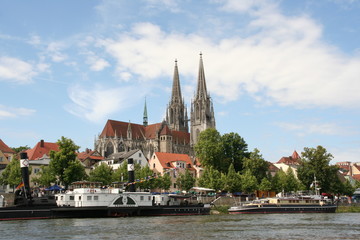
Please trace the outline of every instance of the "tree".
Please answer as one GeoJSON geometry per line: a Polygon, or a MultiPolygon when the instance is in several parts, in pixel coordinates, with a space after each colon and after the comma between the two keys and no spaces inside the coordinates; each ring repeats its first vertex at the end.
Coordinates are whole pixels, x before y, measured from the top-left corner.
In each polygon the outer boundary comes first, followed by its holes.
{"type": "Polygon", "coordinates": [[[158,176],[159,182],[159,187],[164,190],[167,191],[170,189],[172,182],[171,183],[171,178],[169,174],[170,173],[164,173],[164,175],[163,175],[159,177],[158,176]]]}
{"type": "Polygon", "coordinates": [[[56,177],[54,175],[51,171],[49,167],[50,166],[41,166],[41,171],[36,174],[36,175],[37,176],[32,178],[32,182],[37,183],[41,186],[49,186],[56,181],[56,177]]]}
{"type": "Polygon", "coordinates": [[[72,171],[67,171],[67,176],[65,176],[65,171],[70,165],[72,161],[73,163],[76,159],[76,152],[78,151],[79,147],[70,139],[66,138],[62,136],[60,140],[56,141],[59,147],[59,151],[55,152],[56,151],[50,151],[50,156],[51,160],[49,164],[49,166],[51,170],[57,177],[59,181],[63,184],[64,184],[66,190],[71,181],[68,180],[70,180],[72,171]]]}
{"type": "Polygon", "coordinates": [[[302,152],[302,162],[298,170],[298,177],[301,182],[305,185],[307,189],[310,189],[310,186],[313,182],[315,176],[317,180],[322,192],[332,192],[331,188],[332,182],[336,176],[336,172],[333,166],[328,166],[333,157],[330,153],[327,153],[327,150],[321,146],[317,146],[317,148],[304,148],[304,152],[302,152]]]}
{"type": "Polygon", "coordinates": [[[221,163],[220,139],[221,137],[219,132],[215,129],[211,128],[205,130],[200,133],[198,141],[194,148],[197,157],[199,158],[202,165],[207,167],[208,166],[213,166],[216,170],[221,170],[221,166],[220,161],[221,163]]]}
{"type": "Polygon", "coordinates": [[[240,174],[239,174],[236,172],[234,167],[232,163],[229,167],[228,173],[226,177],[226,182],[224,191],[225,190],[227,190],[229,192],[240,192],[242,188],[241,183],[242,183],[240,174]]]}
{"type": "Polygon", "coordinates": [[[220,143],[221,154],[222,156],[221,160],[220,171],[225,172],[227,171],[231,163],[232,164],[233,164],[236,172],[242,171],[243,169],[243,162],[245,158],[249,157],[248,148],[248,146],[244,139],[236,133],[230,132],[232,133],[225,134],[221,136],[220,143]]]}
{"type": "Polygon", "coordinates": [[[265,191],[269,191],[273,188],[272,187],[271,183],[265,176],[261,181],[258,188],[260,189],[258,190],[265,191]]]}
{"type": "Polygon", "coordinates": [[[89,180],[95,182],[101,182],[105,185],[108,185],[112,183],[113,181],[113,170],[111,167],[104,163],[103,163],[98,166],[92,171],[90,173],[89,180]]]}
{"type": "Polygon", "coordinates": [[[299,182],[296,177],[291,167],[288,167],[287,171],[286,172],[285,183],[284,188],[285,192],[298,191],[300,186],[299,187],[299,182]]]}
{"type": "Polygon", "coordinates": [[[151,189],[156,188],[157,183],[156,183],[155,179],[152,178],[154,174],[154,172],[148,167],[150,166],[145,166],[140,169],[139,174],[140,182],[138,183],[138,187],[141,189],[151,189]]]}
{"type": "Polygon", "coordinates": [[[224,183],[222,180],[221,176],[221,172],[220,172],[212,167],[207,167],[209,168],[205,168],[205,170],[201,177],[198,180],[198,186],[209,188],[216,190],[222,190],[224,187],[224,183]]]}
{"type": "Polygon", "coordinates": [[[6,167],[2,173],[0,177],[0,183],[4,185],[16,186],[22,182],[22,177],[21,173],[20,162],[18,158],[14,155],[15,156],[12,160],[6,167]]]}
{"type": "Polygon", "coordinates": [[[272,188],[276,193],[283,192],[281,191],[285,190],[286,182],[286,174],[281,168],[275,175],[272,179],[272,188]]]}
{"type": "Polygon", "coordinates": [[[26,145],[27,146],[22,146],[14,148],[10,148],[17,153],[19,153],[25,150],[27,150],[31,148],[29,147],[26,145]]]}
{"type": "Polygon", "coordinates": [[[251,174],[256,177],[256,178],[259,184],[260,183],[262,179],[266,177],[267,176],[268,168],[269,163],[265,161],[261,155],[259,150],[255,148],[253,152],[251,152],[249,157],[248,158],[244,158],[243,167],[243,172],[250,171],[251,174]]]}
{"type": "Polygon", "coordinates": [[[257,189],[258,185],[258,183],[256,177],[253,175],[252,174],[250,170],[248,170],[242,175],[241,176],[242,190],[246,193],[252,193],[257,189]]]}
{"type": "MultiPolygon", "coordinates": [[[[83,166],[79,160],[75,160],[70,162],[67,168],[65,169],[64,174],[64,182],[69,184],[76,181],[84,180],[88,179],[88,177],[85,171],[85,167],[83,166]]],[[[67,187],[66,183],[65,186],[67,187]]]]}
{"type": "Polygon", "coordinates": [[[177,186],[182,190],[188,191],[195,185],[196,179],[193,177],[188,169],[186,169],[184,174],[182,173],[180,173],[176,181],[177,186]]]}

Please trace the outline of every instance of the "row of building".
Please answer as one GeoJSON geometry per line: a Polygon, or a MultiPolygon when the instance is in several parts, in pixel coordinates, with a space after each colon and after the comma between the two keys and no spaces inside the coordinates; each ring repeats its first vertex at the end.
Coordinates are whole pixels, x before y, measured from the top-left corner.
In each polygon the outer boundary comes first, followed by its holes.
{"type": "MultiPolygon", "coordinates": [[[[171,96],[166,108],[166,117],[161,123],[148,124],[147,106],[145,101],[142,124],[113,120],[107,120],[102,132],[96,138],[94,142],[94,150],[88,149],[76,155],[88,173],[98,164],[103,162],[116,169],[129,158],[133,158],[137,162],[143,166],[147,165],[157,173],[171,172],[173,181],[172,190],[176,190],[176,176],[189,168],[194,177],[200,177],[202,170],[200,164],[196,162],[193,149],[198,140],[200,132],[210,128],[216,128],[215,115],[212,100],[207,90],[202,54],[200,54],[196,91],[191,101],[190,118],[188,116],[187,107],[181,93],[181,87],[177,60],[175,62],[171,96]]],[[[40,166],[50,164],[49,152],[60,150],[57,144],[40,140],[32,149],[26,150],[33,170],[30,179],[41,170],[40,166]]],[[[286,170],[291,167],[295,174],[300,163],[300,156],[295,150],[292,156],[282,158],[274,164],[270,164],[269,171],[274,174],[280,169],[286,170]]],[[[9,164],[15,152],[0,140],[0,173],[9,164]]],[[[346,162],[339,164],[344,175],[358,179],[360,175],[359,164],[346,162]]]]}
{"type": "MultiPolygon", "coordinates": [[[[193,176],[197,178],[201,176],[203,169],[199,163],[193,160],[191,156],[187,154],[170,153],[162,152],[154,152],[150,158],[147,158],[141,149],[137,149],[114,153],[107,157],[102,156],[98,151],[87,149],[83,152],[77,153],[77,158],[83,165],[88,175],[95,168],[101,164],[105,164],[111,167],[115,170],[119,168],[122,164],[126,164],[128,158],[132,158],[134,162],[143,166],[149,166],[155,173],[160,174],[168,173],[171,177],[172,183],[170,191],[174,191],[178,190],[176,184],[176,179],[179,174],[183,173],[188,169],[193,176]]],[[[48,166],[50,161],[50,151],[58,151],[59,147],[56,143],[46,142],[41,139],[33,148],[26,150],[32,170],[30,181],[41,170],[41,166],[48,166]]],[[[280,160],[274,163],[269,163],[269,171],[273,175],[281,169],[286,172],[290,167],[297,176],[297,170],[301,163],[301,158],[295,150],[292,155],[287,157],[281,157],[280,160]]],[[[351,181],[360,180],[360,163],[344,162],[339,162],[335,164],[340,167],[340,173],[347,179],[351,181]]],[[[10,148],[0,139],[0,174],[10,162],[16,153],[10,148]]],[[[7,192],[14,190],[8,186],[1,186],[0,191],[7,192]]],[[[32,188],[37,184],[31,183],[32,188]]]]}

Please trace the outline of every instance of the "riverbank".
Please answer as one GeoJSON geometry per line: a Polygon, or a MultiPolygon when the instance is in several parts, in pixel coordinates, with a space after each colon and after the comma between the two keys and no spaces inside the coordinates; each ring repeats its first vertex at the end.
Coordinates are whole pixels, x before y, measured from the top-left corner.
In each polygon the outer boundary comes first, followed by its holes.
{"type": "Polygon", "coordinates": [[[340,207],[339,205],[336,211],[336,213],[360,213],[360,205],[341,205],[340,207]]]}
{"type": "MultiPolygon", "coordinates": [[[[336,213],[360,213],[360,205],[341,205],[337,207],[336,213]]],[[[229,205],[216,205],[218,206],[213,206],[211,209],[211,215],[221,215],[228,214],[229,205]]]]}

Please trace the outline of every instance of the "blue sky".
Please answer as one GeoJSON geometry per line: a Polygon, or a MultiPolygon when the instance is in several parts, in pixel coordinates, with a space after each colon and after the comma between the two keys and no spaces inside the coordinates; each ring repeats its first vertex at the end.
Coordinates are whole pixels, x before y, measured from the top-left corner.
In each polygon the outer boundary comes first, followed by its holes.
{"type": "Polygon", "coordinates": [[[333,164],[337,161],[360,161],[360,14],[360,0],[306,0],[302,1],[222,0],[196,0],[90,1],[86,0],[68,1],[20,1],[0,0],[0,138],[11,147],[28,146],[32,147],[42,139],[49,142],[55,142],[62,136],[70,138],[83,149],[93,147],[94,139],[102,130],[108,119],[141,123],[145,96],[147,100],[149,123],[157,123],[163,120],[171,92],[174,61],[178,60],[182,92],[188,107],[195,91],[199,57],[202,51],[208,90],[213,98],[217,128],[221,134],[235,132],[244,138],[251,150],[258,148],[266,160],[274,162],[296,150],[300,153],[306,147],[324,146],[334,157],[333,164]]]}

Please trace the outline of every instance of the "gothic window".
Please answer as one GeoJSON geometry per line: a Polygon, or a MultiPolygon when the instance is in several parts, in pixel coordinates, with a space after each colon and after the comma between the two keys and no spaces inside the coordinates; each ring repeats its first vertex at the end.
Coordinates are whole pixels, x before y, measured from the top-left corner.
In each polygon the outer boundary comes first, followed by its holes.
{"type": "Polygon", "coordinates": [[[125,150],[124,144],[121,142],[118,146],[118,152],[124,152],[125,150]]]}
{"type": "Polygon", "coordinates": [[[198,141],[200,133],[200,130],[198,128],[196,131],[196,141],[198,141]]]}
{"type": "Polygon", "coordinates": [[[106,157],[107,157],[113,153],[114,152],[114,148],[112,143],[110,142],[109,142],[106,147],[105,156],[106,157]]]}
{"type": "Polygon", "coordinates": [[[196,110],[196,119],[199,119],[200,117],[200,104],[198,103],[195,112],[196,110]]]}

